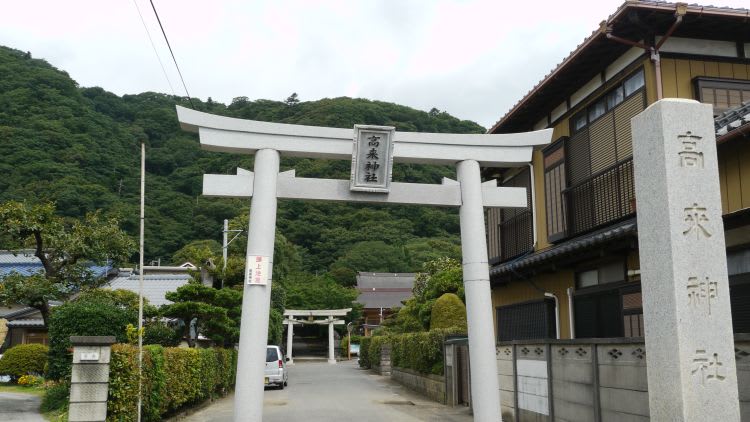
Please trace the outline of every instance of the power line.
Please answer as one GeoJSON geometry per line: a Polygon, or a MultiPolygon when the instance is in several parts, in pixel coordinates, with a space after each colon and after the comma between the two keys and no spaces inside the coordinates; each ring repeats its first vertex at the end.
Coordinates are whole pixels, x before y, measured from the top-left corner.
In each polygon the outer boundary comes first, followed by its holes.
{"type": "Polygon", "coordinates": [[[144,28],[149,40],[166,80],[167,80],[171,92],[174,97],[177,96],[172,85],[164,66],[161,60],[147,26],[139,8],[137,4],[137,0],[132,0],[138,13],[144,28]]]}
{"type": "Polygon", "coordinates": [[[153,0],[149,0],[158,22],[166,42],[181,80],[183,86],[186,92],[187,96],[192,108],[195,109],[190,95],[181,72],[170,44],[166,33],[160,20],[160,18],[153,2],[153,0]]]}

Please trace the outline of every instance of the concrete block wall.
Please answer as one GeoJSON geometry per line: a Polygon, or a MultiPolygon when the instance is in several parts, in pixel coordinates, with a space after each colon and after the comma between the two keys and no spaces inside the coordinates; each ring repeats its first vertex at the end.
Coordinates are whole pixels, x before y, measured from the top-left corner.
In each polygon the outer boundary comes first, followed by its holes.
{"type": "Polygon", "coordinates": [[[445,404],[446,402],[446,386],[445,377],[432,374],[424,374],[405,368],[392,367],[391,372],[391,378],[410,389],[426,396],[432,400],[445,404]]]}
{"type": "Polygon", "coordinates": [[[516,407],[515,398],[515,381],[514,346],[500,346],[496,350],[498,373],[498,378],[500,389],[501,408],[503,420],[511,421],[515,420],[516,407]]]}
{"type": "Polygon", "coordinates": [[[554,416],[556,421],[575,422],[594,422],[596,418],[596,394],[595,387],[596,383],[595,358],[593,346],[585,345],[551,345],[551,368],[554,416]]]}
{"type": "Polygon", "coordinates": [[[516,407],[519,420],[541,422],[551,420],[549,393],[550,393],[549,385],[550,379],[549,375],[548,348],[546,344],[527,344],[516,347],[515,373],[516,389],[516,407]]]}
{"type": "Polygon", "coordinates": [[[599,400],[601,412],[601,420],[625,420],[639,422],[649,420],[649,409],[648,388],[645,345],[641,343],[634,344],[601,344],[596,346],[598,367],[599,400]]]}

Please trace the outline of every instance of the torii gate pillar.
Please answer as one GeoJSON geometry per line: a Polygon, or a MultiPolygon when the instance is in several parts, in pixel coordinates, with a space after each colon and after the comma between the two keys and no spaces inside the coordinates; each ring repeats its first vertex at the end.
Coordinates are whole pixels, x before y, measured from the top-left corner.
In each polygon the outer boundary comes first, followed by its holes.
{"type": "Polygon", "coordinates": [[[264,367],[256,363],[265,360],[272,281],[272,263],[274,247],[277,207],[277,195],[276,188],[280,159],[278,151],[270,149],[263,149],[256,152],[254,171],[256,175],[253,184],[253,198],[250,210],[246,265],[250,266],[251,256],[268,257],[268,267],[267,284],[253,285],[246,279],[244,285],[239,344],[239,350],[235,391],[234,410],[234,420],[261,421],[263,409],[262,402],[264,387],[261,381],[264,377],[264,367]],[[256,404],[255,397],[260,397],[260,402],[256,404]]]}
{"type": "MultiPolygon", "coordinates": [[[[471,390],[474,415],[476,421],[501,421],[501,408],[499,398],[499,384],[497,374],[496,353],[488,259],[485,229],[484,210],[482,202],[481,178],[479,164],[473,160],[465,160],[457,164],[457,177],[461,187],[462,204],[459,211],[462,251],[463,277],[467,314],[468,336],[471,366],[479,368],[483,375],[472,383],[471,390]]],[[[472,378],[479,371],[472,371],[472,378]]]]}
{"type": "MultiPolygon", "coordinates": [[[[552,130],[510,134],[445,134],[397,132],[391,127],[355,126],[355,130],[280,124],[228,118],[190,110],[177,106],[177,113],[183,129],[198,132],[203,149],[227,152],[255,154],[255,173],[238,168],[237,175],[204,175],[204,196],[252,197],[240,342],[234,409],[234,422],[261,422],[263,406],[263,374],[271,285],[270,273],[274,242],[277,198],[326,200],[375,203],[417,204],[460,208],[460,219],[470,358],[472,399],[475,420],[482,422],[502,422],[494,338],[489,272],[483,207],[528,207],[525,189],[497,187],[497,181],[481,182],[480,165],[492,167],[520,167],[530,162],[534,147],[550,143],[552,130]],[[279,151],[287,156],[332,159],[352,159],[352,180],[337,180],[296,178],[293,171],[279,174],[279,151]],[[401,162],[457,166],[458,182],[445,179],[441,185],[390,182],[393,161],[401,162]]],[[[333,334],[329,328],[329,343],[333,334]]]]}

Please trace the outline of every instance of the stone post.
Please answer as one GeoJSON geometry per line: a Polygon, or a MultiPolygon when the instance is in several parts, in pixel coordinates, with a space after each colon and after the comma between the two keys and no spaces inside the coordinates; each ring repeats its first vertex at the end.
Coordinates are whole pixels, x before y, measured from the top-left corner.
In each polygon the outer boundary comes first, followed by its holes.
{"type": "Polygon", "coordinates": [[[471,391],[473,395],[474,417],[476,421],[502,421],[501,415],[495,341],[485,226],[480,169],[478,162],[473,160],[465,160],[457,164],[457,176],[460,183],[462,204],[459,211],[462,253],[463,274],[467,314],[468,337],[469,341],[471,391]]]}
{"type": "Polygon", "coordinates": [[[712,107],[692,100],[666,99],[654,104],[632,120],[638,230],[648,372],[649,406],[651,421],[708,421],[737,422],[740,418],[725,244],[712,107]]]}
{"type": "Polygon", "coordinates": [[[293,358],[293,330],[294,322],[293,316],[289,315],[289,319],[287,337],[287,356],[289,365],[294,365],[293,358]]]}
{"type": "Polygon", "coordinates": [[[111,346],[115,341],[115,336],[71,336],[70,340],[73,348],[73,361],[72,365],[68,420],[72,422],[77,421],[105,421],[107,413],[108,383],[109,379],[109,369],[111,346]]]}
{"type": "Polygon", "coordinates": [[[333,316],[328,316],[328,337],[329,341],[328,356],[328,364],[335,364],[336,362],[334,351],[334,329],[333,331],[334,324],[334,320],[333,316]]]}

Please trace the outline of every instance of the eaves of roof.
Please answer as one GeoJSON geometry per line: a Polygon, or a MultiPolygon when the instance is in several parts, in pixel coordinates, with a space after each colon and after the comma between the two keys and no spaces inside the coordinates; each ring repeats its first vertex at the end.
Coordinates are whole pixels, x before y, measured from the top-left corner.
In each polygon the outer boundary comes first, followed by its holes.
{"type": "Polygon", "coordinates": [[[545,249],[528,254],[507,262],[496,265],[490,269],[490,278],[497,277],[522,271],[532,266],[539,265],[579,253],[584,250],[591,249],[612,241],[635,235],[637,228],[636,219],[632,218],[622,222],[588,234],[583,235],[545,249]]]}
{"type": "Polygon", "coordinates": [[[7,322],[7,328],[41,328],[45,327],[43,319],[39,318],[31,318],[29,319],[19,319],[7,322]]]}
{"type": "Polygon", "coordinates": [[[3,319],[10,321],[14,319],[15,319],[38,312],[39,311],[35,308],[30,307],[26,307],[13,312],[11,312],[3,316],[3,319]]]}
{"type": "MultiPolygon", "coordinates": [[[[606,27],[612,28],[613,34],[625,38],[636,40],[643,39],[640,35],[643,29],[630,22],[632,12],[641,13],[644,18],[652,21],[640,23],[659,34],[667,31],[674,20],[673,16],[677,6],[676,3],[656,1],[639,1],[629,0],[623,4],[587,38],[538,83],[497,122],[489,129],[487,133],[504,133],[528,130],[537,120],[563,101],[586,81],[591,79],[630,47],[607,39],[606,27]]],[[[673,35],[692,38],[701,37],[738,40],[750,33],[750,10],[746,9],[706,6],[691,4],[687,6],[685,21],[673,35]],[[743,33],[738,33],[737,28],[727,25],[714,25],[719,21],[727,23],[732,19],[741,26],[743,33]],[[706,32],[711,28],[711,33],[706,32]]]]}
{"type": "Polygon", "coordinates": [[[748,101],[738,107],[725,112],[715,118],[715,127],[717,144],[721,144],[738,137],[750,135],[750,101],[748,101]]]}

